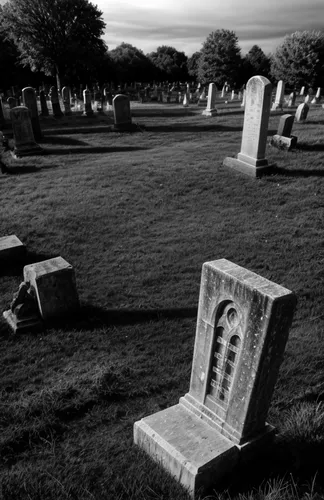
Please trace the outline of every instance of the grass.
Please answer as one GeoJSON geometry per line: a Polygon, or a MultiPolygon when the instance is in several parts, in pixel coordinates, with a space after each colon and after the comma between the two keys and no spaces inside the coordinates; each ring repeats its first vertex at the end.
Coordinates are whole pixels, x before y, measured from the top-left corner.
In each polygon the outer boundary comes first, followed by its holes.
{"type": "MultiPolygon", "coordinates": [[[[42,119],[44,156],[13,160],[8,152],[2,156],[9,173],[0,177],[0,235],[15,234],[28,246],[27,262],[34,262],[61,255],[74,266],[82,309],[77,317],[52,325],[42,334],[12,336],[4,323],[0,323],[0,463],[1,493],[4,500],[39,499],[110,499],[188,500],[187,492],[133,445],[132,432],[134,421],[174,404],[188,391],[194,341],[201,268],[203,262],[224,257],[294,291],[298,297],[298,306],[268,418],[280,434],[273,448],[243,474],[236,475],[208,498],[223,500],[277,499],[315,500],[323,494],[324,385],[323,336],[324,316],[322,308],[324,286],[323,207],[324,203],[323,152],[324,121],[321,107],[312,106],[306,124],[294,124],[293,132],[298,138],[298,149],[288,153],[268,146],[267,158],[278,165],[274,175],[255,180],[222,167],[222,160],[240,150],[243,112],[235,102],[221,106],[217,117],[205,118],[195,106],[184,112],[172,106],[156,106],[146,113],[145,106],[133,110],[133,121],[140,124],[138,133],[111,133],[112,114],[91,119],[80,116],[58,120],[42,119]]],[[[1,310],[6,310],[22,278],[22,265],[0,269],[1,310]]],[[[269,135],[276,133],[280,112],[270,117],[269,135]]]]}

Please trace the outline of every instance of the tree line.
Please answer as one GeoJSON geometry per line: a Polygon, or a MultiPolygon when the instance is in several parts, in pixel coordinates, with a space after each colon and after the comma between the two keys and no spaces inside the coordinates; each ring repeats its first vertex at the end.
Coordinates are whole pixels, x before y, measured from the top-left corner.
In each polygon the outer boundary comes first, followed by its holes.
{"type": "Polygon", "coordinates": [[[8,88],[13,85],[23,86],[27,84],[35,86],[43,81],[51,81],[55,77],[59,88],[64,85],[88,84],[113,82],[117,84],[121,82],[198,81],[205,85],[214,81],[219,88],[226,83],[233,88],[239,88],[251,77],[256,74],[265,76],[272,81],[284,80],[291,88],[306,85],[313,87],[324,86],[324,35],[322,31],[298,31],[286,36],[283,41],[272,54],[265,54],[259,46],[254,45],[248,53],[243,56],[235,32],[224,29],[218,29],[209,34],[199,50],[190,57],[170,46],[164,45],[148,54],[128,43],[123,43],[110,51],[102,38],[106,30],[102,12],[88,0],[15,0],[8,0],[6,4],[0,8],[0,88],[8,88]]]}

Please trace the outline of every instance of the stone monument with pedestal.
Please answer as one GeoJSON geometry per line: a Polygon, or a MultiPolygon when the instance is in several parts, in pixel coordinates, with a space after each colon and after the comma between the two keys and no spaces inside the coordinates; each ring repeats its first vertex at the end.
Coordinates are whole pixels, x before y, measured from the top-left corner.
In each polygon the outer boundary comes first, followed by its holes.
{"type": "Polygon", "coordinates": [[[38,155],[44,152],[43,148],[36,143],[34,137],[31,121],[30,114],[30,110],[26,107],[22,106],[18,106],[10,110],[10,117],[11,119],[15,144],[13,155],[16,158],[27,156],[38,155]]]}
{"type": "Polygon", "coordinates": [[[270,144],[278,148],[279,149],[283,149],[290,150],[296,146],[297,142],[297,137],[292,135],[291,136],[292,127],[294,122],[295,116],[290,114],[286,114],[281,116],[277,133],[270,139],[270,144]]]}
{"type": "Polygon", "coordinates": [[[193,497],[207,491],[240,464],[256,457],[258,453],[274,437],[274,428],[265,422],[292,320],[297,298],[292,292],[225,259],[221,259],[203,264],[200,293],[195,344],[189,392],[175,405],[136,422],[134,426],[134,442],[160,463],[188,489],[193,497]]]}
{"type": "Polygon", "coordinates": [[[236,158],[227,157],[224,161],[224,165],[235,169],[243,173],[256,177],[260,176],[271,171],[273,165],[269,165],[265,156],[267,140],[267,135],[271,101],[271,84],[269,80],[262,76],[254,76],[247,83],[245,95],[246,99],[241,149],[236,158]]]}
{"type": "Polygon", "coordinates": [[[215,83],[210,83],[209,86],[208,90],[207,105],[206,109],[202,112],[202,115],[210,117],[210,116],[214,116],[217,114],[217,110],[215,107],[216,97],[216,93],[217,91],[215,83]]]}

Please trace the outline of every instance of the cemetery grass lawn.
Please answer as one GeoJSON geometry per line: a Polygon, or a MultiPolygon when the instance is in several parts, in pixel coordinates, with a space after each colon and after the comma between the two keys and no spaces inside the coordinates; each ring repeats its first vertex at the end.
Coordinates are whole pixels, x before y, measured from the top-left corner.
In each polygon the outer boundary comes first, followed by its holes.
{"type": "MultiPolygon", "coordinates": [[[[323,492],[324,412],[324,318],[323,307],[324,281],[324,109],[312,106],[306,124],[294,124],[293,132],[298,138],[298,148],[290,153],[267,147],[267,158],[278,165],[275,175],[256,180],[222,167],[223,158],[239,153],[243,118],[242,110],[233,104],[222,108],[217,117],[207,118],[198,113],[174,116],[160,112],[133,117],[143,131],[122,134],[109,131],[110,119],[43,121],[45,155],[15,160],[6,152],[2,159],[10,172],[0,176],[0,235],[16,234],[27,246],[29,263],[61,255],[74,267],[82,309],[75,317],[50,325],[44,333],[12,336],[2,320],[0,327],[0,459],[1,497],[7,500],[36,499],[139,499],[188,500],[186,492],[133,444],[133,422],[175,404],[188,391],[194,342],[202,262],[226,258],[296,292],[298,305],[268,418],[281,434],[273,449],[242,474],[231,478],[229,493],[220,489],[213,499],[315,499],[315,492],[323,492]]],[[[22,278],[22,265],[0,268],[1,312],[7,309],[22,278]]],[[[276,113],[270,117],[269,136],[276,132],[280,114],[276,113]]]]}

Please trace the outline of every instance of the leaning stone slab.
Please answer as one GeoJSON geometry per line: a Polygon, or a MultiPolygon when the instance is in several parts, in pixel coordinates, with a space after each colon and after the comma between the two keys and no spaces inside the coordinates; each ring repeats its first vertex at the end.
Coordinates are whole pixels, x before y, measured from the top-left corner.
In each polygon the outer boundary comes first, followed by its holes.
{"type": "Polygon", "coordinates": [[[24,259],[26,255],[26,247],[19,239],[16,235],[10,235],[8,236],[0,237],[0,261],[3,262],[3,261],[10,262],[20,261],[24,259]]]}
{"type": "Polygon", "coordinates": [[[195,344],[189,392],[176,405],[138,421],[134,426],[134,442],[159,462],[188,489],[193,497],[204,492],[242,463],[256,457],[260,449],[264,448],[274,436],[274,428],[266,422],[267,415],[297,301],[295,295],[287,289],[225,259],[221,259],[203,264],[200,293],[195,344]]]}
{"type": "Polygon", "coordinates": [[[269,165],[265,155],[267,141],[268,123],[270,114],[271,96],[271,84],[269,80],[262,76],[254,76],[248,82],[246,88],[246,99],[241,149],[236,158],[228,157],[223,162],[224,166],[229,167],[251,176],[255,177],[259,177],[266,173],[270,173],[274,165],[269,165]]]}
{"type": "Polygon", "coordinates": [[[58,257],[33,264],[28,265],[24,267],[24,282],[30,282],[32,287],[35,292],[41,316],[44,320],[54,319],[71,313],[79,308],[79,301],[76,286],[74,269],[66,260],[61,257],[58,257]]]}

